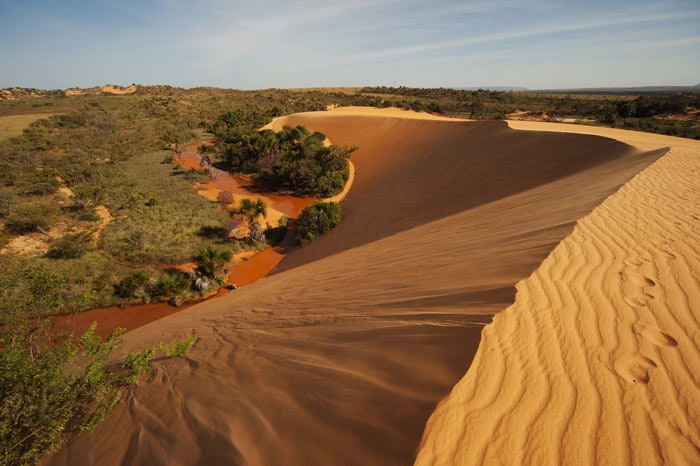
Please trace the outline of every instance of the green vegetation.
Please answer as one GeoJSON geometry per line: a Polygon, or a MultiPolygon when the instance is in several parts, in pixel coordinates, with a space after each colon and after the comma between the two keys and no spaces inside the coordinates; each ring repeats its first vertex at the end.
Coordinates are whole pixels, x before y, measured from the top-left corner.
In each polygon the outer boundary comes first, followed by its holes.
{"type": "Polygon", "coordinates": [[[107,364],[110,357],[122,344],[121,334],[123,330],[119,329],[104,341],[95,334],[95,324],[80,338],[50,334],[45,326],[29,326],[25,324],[0,326],[0,449],[0,465],[17,465],[34,464],[46,453],[57,450],[64,442],[68,434],[89,430],[110,415],[121,396],[121,388],[135,382],[139,375],[151,370],[151,360],[161,351],[167,357],[182,357],[197,340],[193,336],[128,354],[122,363],[107,364]]]}
{"type": "Polygon", "coordinates": [[[134,156],[126,163],[106,167],[104,173],[109,182],[103,183],[104,198],[101,202],[106,205],[115,218],[105,228],[101,237],[100,247],[113,257],[125,263],[142,266],[153,264],[175,265],[189,261],[197,250],[213,242],[223,243],[227,241],[225,236],[209,238],[200,234],[203,229],[219,227],[227,222],[228,215],[215,204],[196,194],[191,187],[197,182],[206,179],[205,174],[162,163],[162,151],[134,156]]]}
{"type": "Polygon", "coordinates": [[[296,235],[297,239],[302,246],[308,244],[316,237],[326,232],[335,227],[340,223],[341,215],[341,209],[338,204],[331,202],[316,202],[303,210],[296,223],[296,235]]]}
{"type": "Polygon", "coordinates": [[[82,257],[88,252],[93,249],[91,242],[92,242],[92,236],[87,232],[80,232],[73,234],[68,234],[51,244],[46,256],[53,259],[76,259],[82,257]]]}
{"type": "Polygon", "coordinates": [[[39,231],[43,233],[56,223],[60,214],[60,210],[53,203],[47,202],[40,201],[36,202],[29,202],[17,205],[7,217],[5,224],[7,230],[14,233],[25,233],[35,231],[39,231]]]}
{"type": "MultiPolygon", "coordinates": [[[[304,126],[285,126],[278,132],[267,130],[259,131],[253,127],[229,126],[231,113],[220,116],[210,129],[216,136],[228,169],[253,175],[258,183],[266,190],[285,190],[300,196],[314,195],[327,197],[341,191],[347,179],[348,158],[355,148],[343,148],[335,145],[325,146],[326,137],[321,133],[312,133],[304,126]]],[[[256,122],[265,122],[264,118],[254,115],[251,119],[256,122]]],[[[245,113],[240,113],[233,121],[237,122],[245,117],[245,113]]]]}
{"type": "Polygon", "coordinates": [[[58,449],[64,439],[64,433],[88,430],[109,415],[120,397],[121,374],[106,367],[107,358],[120,342],[118,332],[102,343],[94,334],[94,327],[76,342],[66,339],[51,345],[43,328],[15,331],[10,335],[7,328],[2,328],[0,335],[0,397],[3,401],[0,407],[0,448],[2,464],[33,464],[46,452],[58,449]]]}
{"type": "Polygon", "coordinates": [[[183,357],[190,349],[197,339],[194,335],[189,337],[174,341],[170,344],[165,346],[164,348],[166,356],[171,357],[183,357]]]}
{"type": "Polygon", "coordinates": [[[208,246],[199,250],[194,257],[194,260],[197,265],[197,271],[207,278],[214,278],[218,275],[224,272],[224,268],[231,259],[232,257],[231,251],[221,250],[211,246],[208,246]]]}
{"type": "Polygon", "coordinates": [[[232,216],[240,218],[246,222],[250,230],[250,238],[254,241],[264,241],[264,233],[259,228],[257,221],[256,221],[258,217],[267,217],[267,210],[266,206],[262,200],[258,198],[255,202],[247,198],[241,200],[239,207],[231,211],[232,216]]]}

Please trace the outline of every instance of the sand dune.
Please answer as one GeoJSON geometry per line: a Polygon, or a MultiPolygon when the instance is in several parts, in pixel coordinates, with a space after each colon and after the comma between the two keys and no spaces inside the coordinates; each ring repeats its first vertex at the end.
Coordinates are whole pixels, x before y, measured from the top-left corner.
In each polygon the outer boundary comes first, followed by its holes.
{"type": "Polygon", "coordinates": [[[416,464],[700,464],[700,388],[696,369],[700,366],[699,342],[700,278],[700,142],[647,134],[563,125],[510,123],[522,129],[581,131],[613,137],[646,149],[668,144],[672,151],[637,176],[577,224],[572,234],[560,243],[531,277],[519,283],[515,302],[484,329],[479,349],[470,369],[429,420],[416,464]]]}
{"type": "MultiPolygon", "coordinates": [[[[426,422],[437,404],[464,375],[477,348],[483,325],[514,301],[514,284],[527,277],[572,229],[574,223],[663,153],[659,145],[640,151],[618,142],[597,137],[515,131],[498,122],[419,121],[391,116],[372,117],[335,111],[290,117],[285,121],[326,133],[335,144],[356,144],[361,148],[352,156],[356,171],[353,187],[345,199],[343,224],[308,247],[296,251],[283,262],[283,270],[248,287],[131,331],[125,351],[177,335],[195,334],[199,339],[185,360],[161,361],[152,375],[121,403],[112,417],[91,432],[73,439],[65,449],[49,460],[49,464],[314,464],[406,464],[413,461],[426,422]]],[[[458,438],[432,421],[420,458],[431,449],[433,438],[458,438]]],[[[461,409],[447,409],[458,419],[467,418],[461,409]]],[[[658,336],[647,322],[640,332],[658,336]]],[[[504,372],[496,365],[496,376],[504,372]]]]}

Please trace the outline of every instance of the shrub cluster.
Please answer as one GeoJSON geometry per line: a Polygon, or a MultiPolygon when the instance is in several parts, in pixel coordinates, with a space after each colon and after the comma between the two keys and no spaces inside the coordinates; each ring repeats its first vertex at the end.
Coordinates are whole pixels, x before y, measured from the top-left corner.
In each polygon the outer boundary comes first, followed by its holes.
{"type": "Polygon", "coordinates": [[[132,273],[114,285],[114,292],[116,296],[125,299],[132,299],[137,298],[147,302],[157,298],[170,297],[176,296],[185,292],[190,288],[190,282],[188,276],[179,272],[169,271],[159,276],[152,276],[147,270],[137,270],[132,273]]]}
{"type": "Polygon", "coordinates": [[[334,145],[324,146],[325,135],[317,132],[312,133],[304,126],[291,127],[287,125],[279,132],[268,130],[259,131],[251,130],[244,131],[239,128],[226,133],[222,139],[223,154],[229,168],[255,175],[257,180],[265,189],[278,190],[287,190],[300,196],[317,195],[326,197],[341,191],[347,179],[348,158],[355,148],[344,148],[334,145]]]}
{"type": "Polygon", "coordinates": [[[307,244],[312,241],[315,237],[328,231],[336,226],[340,223],[341,213],[341,209],[338,204],[331,202],[316,202],[302,211],[296,223],[296,238],[302,246],[307,244]]]}
{"type": "Polygon", "coordinates": [[[95,324],[79,339],[51,334],[44,325],[38,327],[24,323],[11,326],[7,325],[0,327],[0,426],[0,465],[24,465],[37,463],[44,454],[59,449],[66,439],[66,433],[87,431],[111,415],[121,396],[121,388],[135,382],[139,375],[151,371],[151,361],[159,352],[168,358],[184,356],[196,341],[196,337],[192,336],[131,353],[126,356],[122,363],[106,364],[110,357],[121,345],[123,329],[119,329],[104,341],[95,334],[95,324]]]}

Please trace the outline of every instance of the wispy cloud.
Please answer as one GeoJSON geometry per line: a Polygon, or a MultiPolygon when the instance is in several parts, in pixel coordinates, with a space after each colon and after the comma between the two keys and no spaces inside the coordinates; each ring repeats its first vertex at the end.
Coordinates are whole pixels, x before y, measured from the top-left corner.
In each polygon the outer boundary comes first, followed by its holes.
{"type": "Polygon", "coordinates": [[[700,12],[685,12],[683,13],[661,13],[641,15],[618,15],[574,23],[539,26],[517,30],[474,36],[456,40],[437,42],[383,50],[369,53],[355,55],[349,58],[353,61],[360,61],[433,51],[508,40],[555,34],[599,29],[632,24],[652,22],[658,22],[700,17],[700,12]]]}

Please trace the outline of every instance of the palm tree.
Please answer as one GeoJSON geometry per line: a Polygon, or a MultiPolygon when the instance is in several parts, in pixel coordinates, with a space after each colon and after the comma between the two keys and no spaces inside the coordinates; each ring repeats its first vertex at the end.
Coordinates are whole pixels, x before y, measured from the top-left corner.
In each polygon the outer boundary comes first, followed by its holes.
{"type": "Polygon", "coordinates": [[[262,200],[258,198],[255,202],[248,198],[242,199],[238,208],[232,211],[232,216],[236,216],[246,221],[250,231],[250,235],[253,240],[260,241],[263,239],[262,231],[258,227],[256,220],[259,216],[267,217],[266,206],[262,200]]]}
{"type": "Polygon", "coordinates": [[[251,226],[259,216],[266,217],[267,213],[266,210],[266,206],[262,200],[258,198],[255,202],[248,198],[245,198],[241,200],[238,208],[232,211],[232,216],[237,216],[246,221],[249,226],[251,226]]]}
{"type": "Polygon", "coordinates": [[[227,263],[231,260],[232,256],[231,252],[227,250],[220,250],[210,245],[198,250],[194,256],[194,260],[197,265],[197,269],[203,276],[213,278],[215,277],[216,273],[221,271],[227,263]]]}

